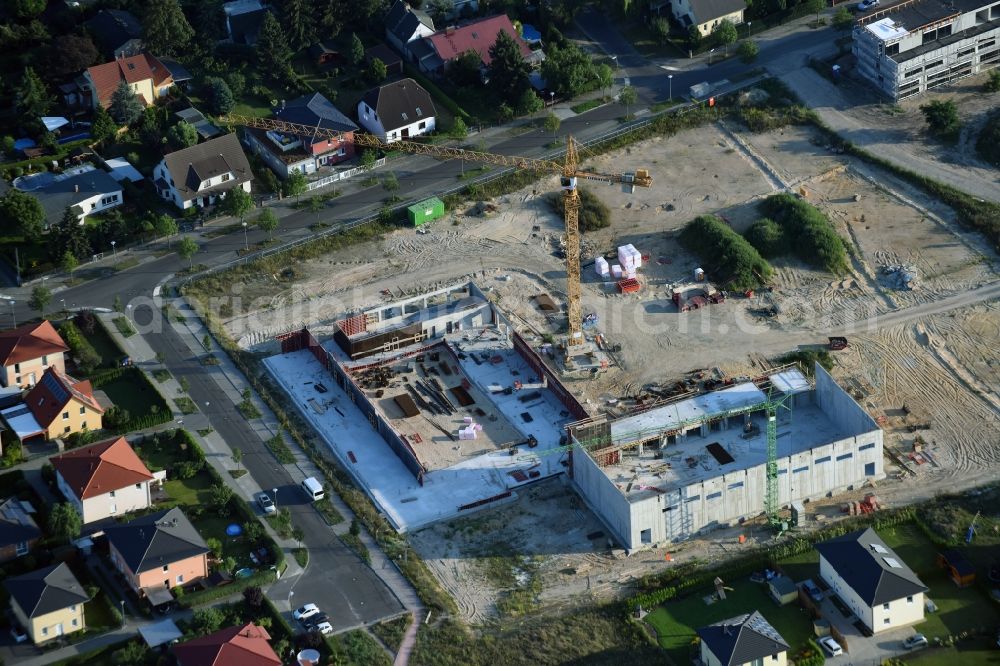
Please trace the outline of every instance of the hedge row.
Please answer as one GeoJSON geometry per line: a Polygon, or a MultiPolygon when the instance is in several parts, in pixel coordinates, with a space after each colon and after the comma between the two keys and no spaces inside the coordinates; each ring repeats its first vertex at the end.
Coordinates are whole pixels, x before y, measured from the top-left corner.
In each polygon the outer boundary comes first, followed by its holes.
{"type": "Polygon", "coordinates": [[[140,416],[132,415],[128,422],[120,425],[113,430],[120,433],[132,432],[154,427],[170,421],[172,417],[172,413],[166,401],[142,370],[134,366],[114,368],[101,372],[91,377],[92,386],[96,389],[119,379],[124,378],[138,385],[145,385],[152,404],[158,408],[154,411],[140,416]]]}
{"type": "Polygon", "coordinates": [[[747,555],[710,569],[702,569],[700,563],[695,561],[639,580],[639,588],[645,590],[626,601],[631,610],[641,606],[648,609],[680,596],[683,592],[706,587],[712,584],[715,578],[732,579],[744,576],[767,567],[772,567],[779,561],[805,552],[813,548],[815,543],[837,537],[860,528],[869,527],[879,530],[914,521],[919,524],[915,507],[910,507],[881,512],[872,516],[861,516],[844,520],[828,528],[757,550],[747,555]]]}
{"type": "Polygon", "coordinates": [[[773,269],[769,264],[748,241],[734,231],[719,218],[709,215],[704,215],[696,218],[685,226],[680,235],[679,239],[683,247],[699,257],[702,263],[710,272],[723,276],[727,287],[740,291],[758,287],[772,275],[773,269]]]}
{"type": "MultiPolygon", "coordinates": [[[[789,193],[783,193],[768,197],[759,204],[758,208],[762,214],[774,220],[781,229],[783,237],[767,247],[791,248],[801,260],[836,274],[847,273],[848,263],[844,243],[833,228],[830,222],[822,212],[807,202],[789,193]]],[[[773,227],[767,227],[768,232],[774,232],[773,227]]],[[[764,231],[761,227],[756,232],[764,231]]],[[[759,234],[755,233],[755,237],[759,238],[759,234]]]]}
{"type": "Polygon", "coordinates": [[[60,327],[60,335],[70,348],[72,354],[76,359],[81,369],[85,373],[91,372],[100,365],[102,359],[100,355],[79,329],[73,321],[66,321],[60,327]]]}
{"type": "Polygon", "coordinates": [[[409,64],[405,64],[406,74],[414,80],[434,97],[435,101],[439,103],[447,109],[454,117],[461,117],[465,122],[472,122],[472,117],[434,83],[429,79],[421,74],[416,68],[409,64]]]}
{"type": "Polygon", "coordinates": [[[252,586],[265,587],[276,580],[276,575],[275,571],[268,569],[259,571],[247,578],[238,578],[228,585],[212,587],[196,592],[186,593],[177,600],[178,605],[185,608],[190,608],[233,596],[252,586]]]}

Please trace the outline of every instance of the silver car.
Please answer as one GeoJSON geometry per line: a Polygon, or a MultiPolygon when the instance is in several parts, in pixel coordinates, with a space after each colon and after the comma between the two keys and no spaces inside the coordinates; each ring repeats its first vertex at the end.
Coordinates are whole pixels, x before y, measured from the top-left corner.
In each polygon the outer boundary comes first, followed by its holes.
{"type": "Polygon", "coordinates": [[[270,496],[265,492],[261,492],[256,496],[256,500],[262,511],[266,514],[274,513],[276,512],[276,508],[270,496]]]}

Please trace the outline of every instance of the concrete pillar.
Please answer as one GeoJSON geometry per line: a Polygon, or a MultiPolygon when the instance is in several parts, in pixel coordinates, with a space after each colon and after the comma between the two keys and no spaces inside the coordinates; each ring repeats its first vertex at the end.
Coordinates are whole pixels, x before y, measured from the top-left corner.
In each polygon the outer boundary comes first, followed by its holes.
{"type": "Polygon", "coordinates": [[[710,428],[709,424],[706,422],[700,425],[700,433],[702,437],[709,437],[710,428]]]}
{"type": "Polygon", "coordinates": [[[640,458],[643,454],[643,447],[644,447],[643,443],[640,443],[637,448],[637,454],[640,458]]]}

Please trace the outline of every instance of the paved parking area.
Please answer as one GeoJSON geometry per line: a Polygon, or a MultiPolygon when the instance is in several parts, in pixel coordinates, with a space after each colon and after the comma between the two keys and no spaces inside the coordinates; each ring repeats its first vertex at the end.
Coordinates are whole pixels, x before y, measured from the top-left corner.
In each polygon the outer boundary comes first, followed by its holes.
{"type": "Polygon", "coordinates": [[[827,658],[828,663],[858,666],[871,664],[878,665],[885,659],[906,653],[901,644],[905,638],[917,632],[913,627],[904,627],[877,634],[871,637],[865,637],[853,623],[858,619],[852,614],[846,618],[830,599],[831,592],[826,592],[820,608],[823,615],[846,639],[849,647],[841,657],[827,658]]]}

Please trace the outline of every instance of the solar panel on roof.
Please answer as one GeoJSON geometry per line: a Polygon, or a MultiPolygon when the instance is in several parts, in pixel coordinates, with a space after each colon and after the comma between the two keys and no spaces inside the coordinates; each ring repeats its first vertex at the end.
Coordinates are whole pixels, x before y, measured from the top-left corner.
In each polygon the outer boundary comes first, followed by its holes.
{"type": "Polygon", "coordinates": [[[46,373],[42,379],[42,383],[53,396],[56,401],[64,402],[69,399],[69,395],[61,384],[52,373],[46,373]]]}
{"type": "Polygon", "coordinates": [[[883,559],[887,565],[891,568],[902,568],[902,566],[895,558],[889,557],[884,557],[883,559]]]}
{"type": "Polygon", "coordinates": [[[870,544],[871,549],[876,552],[879,553],[886,553],[888,552],[884,547],[879,544],[878,544],[872,543],[874,544],[870,544]]]}

